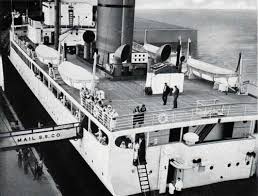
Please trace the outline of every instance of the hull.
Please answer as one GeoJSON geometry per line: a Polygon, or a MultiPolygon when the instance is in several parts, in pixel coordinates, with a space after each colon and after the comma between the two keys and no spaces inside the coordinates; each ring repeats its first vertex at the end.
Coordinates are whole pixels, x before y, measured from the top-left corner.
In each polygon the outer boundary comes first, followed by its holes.
{"type": "MultiPolygon", "coordinates": [[[[169,141],[170,135],[170,130],[163,127],[163,133],[158,145],[148,145],[146,151],[147,173],[151,190],[160,192],[165,194],[168,182],[175,181],[178,177],[184,180],[184,188],[188,188],[210,184],[224,181],[248,178],[254,174],[256,167],[256,159],[247,156],[246,152],[257,152],[256,146],[257,140],[255,137],[241,138],[247,129],[254,129],[252,123],[235,122],[233,136],[237,139],[225,141],[211,142],[204,144],[200,144],[192,146],[188,146],[180,141],[174,142],[169,141]],[[173,159],[185,160],[183,164],[174,166],[169,161],[173,159]],[[202,163],[197,166],[192,164],[193,160],[202,158],[202,163]]],[[[126,130],[122,132],[113,132],[107,133],[109,138],[109,144],[105,146],[99,143],[94,135],[90,132],[84,129],[84,138],[75,141],[70,139],[71,143],[109,191],[114,195],[124,196],[136,194],[141,192],[137,168],[132,164],[134,156],[134,150],[130,148],[125,149],[121,148],[115,144],[116,139],[121,136],[125,135],[131,138],[135,138],[136,130],[126,130]]],[[[58,125],[77,122],[78,120],[56,97],[47,85],[35,76],[35,74],[11,46],[10,59],[13,65],[28,86],[52,118],[58,125]]],[[[219,125],[212,131],[216,134],[209,135],[209,140],[215,140],[221,137],[223,130],[219,125]]],[[[150,144],[157,133],[153,132],[149,132],[148,139],[150,144]]],[[[240,121],[244,119],[233,117],[229,121],[240,121]]],[[[215,123],[219,120],[213,118],[208,122],[215,123]]],[[[141,131],[148,132],[148,126],[141,131]]],[[[29,58],[25,52],[20,51],[25,56],[29,58]]],[[[12,42],[17,48],[18,44],[12,42]]],[[[251,121],[256,119],[255,116],[251,121]]]]}
{"type": "MultiPolygon", "coordinates": [[[[63,105],[45,85],[37,78],[32,70],[28,68],[28,67],[15,51],[12,47],[11,49],[9,58],[13,65],[21,76],[27,85],[31,90],[55,122],[58,125],[76,122],[78,121],[71,113],[68,109],[63,106],[63,105]]],[[[108,147],[104,147],[98,142],[94,136],[87,131],[84,130],[84,137],[76,141],[71,139],[70,142],[73,146],[79,153],[83,159],[84,159],[101,181],[112,194],[115,195],[113,188],[109,180],[109,176],[108,165],[109,160],[108,153],[109,149],[108,147]]]]}

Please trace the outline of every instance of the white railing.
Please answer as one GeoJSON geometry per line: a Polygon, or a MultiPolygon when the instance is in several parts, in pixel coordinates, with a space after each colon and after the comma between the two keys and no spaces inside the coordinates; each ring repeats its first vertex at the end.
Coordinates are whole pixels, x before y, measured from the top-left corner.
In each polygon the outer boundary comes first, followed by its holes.
{"type": "Polygon", "coordinates": [[[132,129],[134,124],[139,124],[143,127],[165,124],[195,120],[211,118],[218,117],[222,118],[225,117],[244,116],[251,115],[257,115],[257,120],[258,117],[257,103],[237,103],[233,104],[218,104],[206,106],[201,106],[189,108],[176,109],[170,110],[163,110],[144,113],[144,117],[139,117],[135,119],[135,117],[133,114],[131,115],[120,116],[117,118],[116,127],[112,130],[115,131],[127,129],[132,129]],[[136,119],[137,123],[134,123],[136,119]]]}
{"type": "MultiPolygon", "coordinates": [[[[111,122],[115,123],[111,120],[109,120],[110,122],[109,124],[100,119],[96,118],[93,114],[87,110],[79,103],[67,92],[52,78],[44,71],[42,67],[37,64],[33,59],[32,61],[32,57],[28,51],[27,48],[24,43],[20,41],[18,37],[14,36],[14,41],[20,49],[18,49],[21,54],[22,52],[23,57],[20,58],[26,58],[25,60],[32,64],[37,68],[40,73],[42,73],[44,78],[50,83],[52,87],[55,87],[57,91],[61,92],[65,96],[65,100],[69,103],[70,103],[70,107],[66,106],[75,117],[79,120],[78,116],[75,111],[80,111],[78,112],[83,113],[89,117],[90,117],[91,120],[100,127],[101,130],[106,129],[111,130],[111,122]]],[[[28,63],[26,62],[25,62],[26,64],[28,63]]],[[[57,99],[59,98],[57,97],[56,97],[57,99]]]]}

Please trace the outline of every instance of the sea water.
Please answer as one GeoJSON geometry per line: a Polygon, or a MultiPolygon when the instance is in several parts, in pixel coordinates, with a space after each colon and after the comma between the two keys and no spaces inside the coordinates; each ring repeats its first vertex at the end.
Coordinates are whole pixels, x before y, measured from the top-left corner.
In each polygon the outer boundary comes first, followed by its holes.
{"type": "Polygon", "coordinates": [[[175,10],[171,9],[169,10],[136,10],[136,17],[139,17],[180,26],[193,28],[198,31],[198,42],[194,57],[203,61],[223,67],[235,70],[237,66],[239,52],[242,52],[243,62],[244,78],[253,81],[257,81],[257,16],[256,11],[252,10],[175,10]]]}

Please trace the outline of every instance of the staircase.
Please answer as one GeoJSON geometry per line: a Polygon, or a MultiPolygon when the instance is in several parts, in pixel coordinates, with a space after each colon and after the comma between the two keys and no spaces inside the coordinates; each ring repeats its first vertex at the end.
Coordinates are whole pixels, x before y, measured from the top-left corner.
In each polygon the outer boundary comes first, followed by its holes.
{"type": "Polygon", "coordinates": [[[148,176],[146,165],[145,164],[143,165],[137,165],[137,169],[139,180],[141,191],[145,196],[149,193],[150,193],[150,188],[148,176]]]}
{"type": "Polygon", "coordinates": [[[215,126],[217,124],[208,124],[206,125],[205,125],[203,129],[200,131],[198,135],[199,135],[199,143],[203,142],[204,140],[215,126]]]}

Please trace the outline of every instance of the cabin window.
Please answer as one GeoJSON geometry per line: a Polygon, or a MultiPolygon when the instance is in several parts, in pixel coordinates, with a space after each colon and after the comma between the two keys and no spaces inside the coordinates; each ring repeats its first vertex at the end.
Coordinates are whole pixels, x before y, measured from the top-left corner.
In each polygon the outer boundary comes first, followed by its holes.
{"type": "Polygon", "coordinates": [[[48,88],[48,81],[46,77],[44,77],[44,83],[48,88]]]}
{"type": "Polygon", "coordinates": [[[80,113],[81,113],[79,109],[74,105],[72,105],[72,113],[76,118],[76,119],[80,121],[81,116],[80,113]]]}
{"type": "Polygon", "coordinates": [[[115,141],[116,146],[119,146],[117,147],[128,149],[126,148],[132,149],[133,147],[133,138],[132,140],[131,136],[125,135],[127,136],[122,136],[118,137],[115,141]]]}
{"type": "Polygon", "coordinates": [[[158,131],[150,132],[149,135],[149,144],[147,145],[151,146],[155,146],[169,143],[169,130],[156,130],[158,131]]]}
{"type": "Polygon", "coordinates": [[[55,97],[57,97],[57,91],[55,87],[53,87],[52,91],[55,97]]]}
{"type": "Polygon", "coordinates": [[[81,127],[88,131],[88,123],[89,119],[85,114],[82,118],[81,125],[81,127]]]}
{"type": "Polygon", "coordinates": [[[91,121],[91,131],[92,133],[96,138],[102,145],[108,145],[108,137],[106,133],[104,132],[99,128],[98,127],[95,123],[91,121]]]}
{"type": "Polygon", "coordinates": [[[70,101],[66,99],[65,104],[65,105],[67,108],[67,109],[71,111],[71,102],[70,101]]]}

